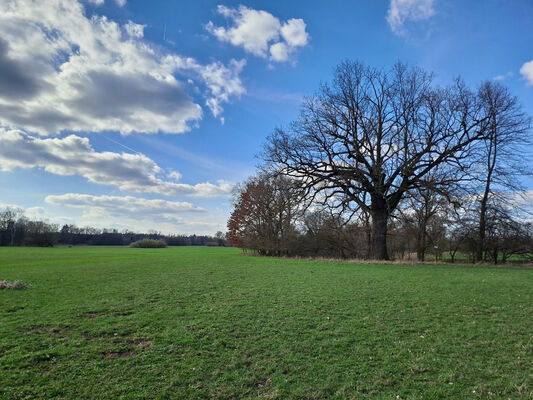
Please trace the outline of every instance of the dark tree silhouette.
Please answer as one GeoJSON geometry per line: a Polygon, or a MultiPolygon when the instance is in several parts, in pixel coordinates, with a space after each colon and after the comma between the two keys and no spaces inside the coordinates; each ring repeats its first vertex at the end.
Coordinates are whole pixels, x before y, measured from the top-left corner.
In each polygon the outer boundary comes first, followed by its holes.
{"type": "Polygon", "coordinates": [[[387,71],[369,67],[357,62],[346,61],[338,66],[331,84],[322,84],[318,94],[304,101],[299,119],[292,123],[289,130],[277,129],[268,140],[263,156],[265,160],[286,175],[300,181],[311,197],[335,203],[338,207],[355,206],[369,213],[372,218],[372,256],[377,259],[387,259],[387,225],[391,214],[408,191],[428,185],[427,178],[437,176],[440,180],[431,182],[433,190],[442,192],[462,179],[469,162],[474,158],[474,152],[479,150],[475,145],[487,136],[488,118],[477,96],[458,79],[447,88],[434,88],[431,74],[417,68],[409,68],[400,62],[387,71]]]}

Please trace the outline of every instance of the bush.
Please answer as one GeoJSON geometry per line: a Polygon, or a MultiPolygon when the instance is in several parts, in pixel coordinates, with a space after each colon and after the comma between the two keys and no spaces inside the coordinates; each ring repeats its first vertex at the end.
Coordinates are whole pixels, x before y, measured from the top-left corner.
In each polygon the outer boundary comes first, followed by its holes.
{"type": "Polygon", "coordinates": [[[130,247],[139,248],[166,248],[167,246],[166,242],[162,240],[144,239],[136,241],[130,244],[130,247]]]}
{"type": "Polygon", "coordinates": [[[0,280],[0,289],[5,289],[22,290],[27,289],[27,286],[25,285],[20,281],[15,281],[11,282],[6,280],[0,280]]]}

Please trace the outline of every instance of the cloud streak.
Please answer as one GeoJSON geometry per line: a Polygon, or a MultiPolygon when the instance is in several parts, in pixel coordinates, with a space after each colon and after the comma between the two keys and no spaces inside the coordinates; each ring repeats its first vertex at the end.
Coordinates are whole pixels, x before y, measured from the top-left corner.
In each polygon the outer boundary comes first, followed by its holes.
{"type": "MultiPolygon", "coordinates": [[[[44,202],[50,206],[59,207],[64,210],[68,209],[81,211],[81,215],[75,218],[75,224],[87,224],[91,226],[134,230],[140,232],[152,229],[169,233],[177,233],[181,231],[188,231],[192,228],[209,232],[213,231],[219,224],[206,222],[196,217],[208,216],[207,212],[203,208],[197,207],[187,202],[181,202],[141,198],[129,196],[109,196],[105,195],[99,196],[76,193],[68,193],[60,195],[47,195],[44,202]]],[[[65,222],[65,217],[55,219],[65,222]]]]}
{"type": "Polygon", "coordinates": [[[196,207],[190,203],[186,202],[181,202],[169,201],[158,199],[150,199],[128,196],[97,196],[86,194],[68,193],[61,195],[49,195],[45,197],[45,202],[52,205],[88,209],[94,208],[104,210],[110,214],[116,216],[126,216],[133,217],[141,215],[145,217],[148,216],[164,216],[172,219],[175,213],[192,212],[206,212],[203,208],[196,207]]]}
{"type": "Polygon", "coordinates": [[[85,178],[90,182],[98,184],[117,186],[120,190],[141,193],[154,193],[171,196],[213,197],[230,195],[232,185],[228,182],[220,180],[217,184],[206,182],[193,185],[174,182],[179,175],[171,172],[170,176],[174,181],[163,180],[160,176],[164,176],[165,171],[152,160],[143,154],[104,152],[98,152],[93,149],[88,139],[74,135],[70,135],[64,138],[40,138],[31,136],[23,132],[14,130],[0,130],[0,170],[9,171],[16,169],[42,168],[49,173],[66,176],[80,176],[85,178]]]}

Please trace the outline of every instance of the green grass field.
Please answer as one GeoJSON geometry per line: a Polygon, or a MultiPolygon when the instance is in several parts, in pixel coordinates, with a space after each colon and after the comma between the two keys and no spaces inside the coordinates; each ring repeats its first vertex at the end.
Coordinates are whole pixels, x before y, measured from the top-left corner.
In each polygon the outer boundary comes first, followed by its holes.
{"type": "Polygon", "coordinates": [[[73,248],[0,248],[0,279],[20,280],[33,287],[28,290],[0,290],[0,398],[129,399],[263,398],[284,399],[476,399],[533,399],[533,269],[455,266],[364,265],[355,263],[249,257],[232,248],[191,248],[139,249],[115,247],[81,247],[73,248]]]}

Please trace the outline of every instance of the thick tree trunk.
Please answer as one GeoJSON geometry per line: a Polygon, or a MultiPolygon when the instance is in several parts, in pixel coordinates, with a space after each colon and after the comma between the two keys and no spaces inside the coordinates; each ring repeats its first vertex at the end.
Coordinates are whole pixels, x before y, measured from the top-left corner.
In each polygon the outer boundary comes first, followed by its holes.
{"type": "Polygon", "coordinates": [[[372,258],[380,260],[389,260],[387,249],[387,235],[388,213],[385,198],[374,197],[372,200],[371,210],[372,220],[372,258]]]}

